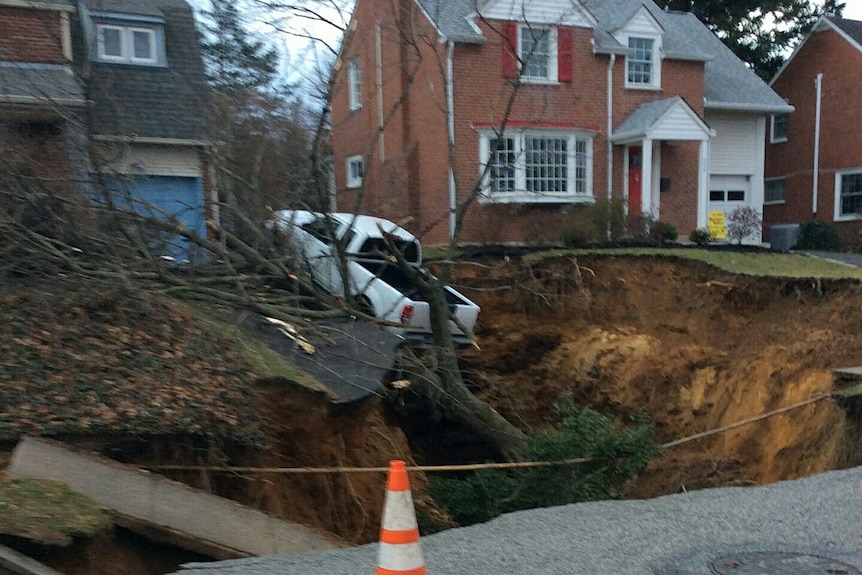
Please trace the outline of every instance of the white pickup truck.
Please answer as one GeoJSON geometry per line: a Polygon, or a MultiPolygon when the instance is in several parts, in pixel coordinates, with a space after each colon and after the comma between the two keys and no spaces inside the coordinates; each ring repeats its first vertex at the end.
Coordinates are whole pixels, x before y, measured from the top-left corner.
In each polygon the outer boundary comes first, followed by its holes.
{"type": "MultiPolygon", "coordinates": [[[[410,265],[415,267],[420,274],[429,274],[422,267],[421,244],[412,234],[390,221],[372,216],[343,213],[322,213],[300,210],[282,210],[274,213],[272,226],[287,235],[302,264],[306,265],[314,281],[336,296],[343,296],[345,283],[341,277],[336,240],[341,246],[344,254],[350,292],[365,312],[390,324],[388,328],[407,341],[420,343],[429,341],[431,336],[430,305],[422,300],[418,290],[398,267],[393,258],[387,242],[395,246],[410,265]]],[[[464,327],[472,331],[478,318],[480,307],[449,286],[444,286],[450,311],[464,327]]],[[[470,344],[470,339],[451,319],[449,323],[456,344],[470,344]]]]}

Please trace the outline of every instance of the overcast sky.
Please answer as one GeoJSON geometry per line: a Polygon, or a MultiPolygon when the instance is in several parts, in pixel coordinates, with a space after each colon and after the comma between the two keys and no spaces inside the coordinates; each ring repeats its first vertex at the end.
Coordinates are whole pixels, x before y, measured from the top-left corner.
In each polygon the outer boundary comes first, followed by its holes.
{"type": "Polygon", "coordinates": [[[849,19],[858,20],[862,21],[862,0],[847,0],[847,4],[843,14],[845,18],[849,19]]]}

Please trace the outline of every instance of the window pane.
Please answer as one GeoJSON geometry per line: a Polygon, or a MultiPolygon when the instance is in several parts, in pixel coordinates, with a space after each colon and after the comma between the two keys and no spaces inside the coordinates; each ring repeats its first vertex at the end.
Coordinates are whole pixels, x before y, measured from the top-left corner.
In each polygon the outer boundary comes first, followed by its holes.
{"type": "Polygon", "coordinates": [[[102,38],[102,46],[103,56],[122,57],[122,51],[121,30],[114,28],[101,28],[102,38]]]}
{"type": "Polygon", "coordinates": [[[567,171],[568,157],[568,140],[563,138],[526,137],[525,142],[525,170],[527,191],[540,193],[545,192],[566,193],[568,189],[568,175],[567,171]]]}
{"type": "Polygon", "coordinates": [[[575,143],[575,192],[579,194],[583,194],[587,193],[587,171],[588,167],[587,162],[587,141],[579,139],[575,143]]]}
{"type": "Polygon", "coordinates": [[[845,174],[841,175],[841,215],[847,215],[862,214],[862,173],[856,173],[854,174],[845,174]]]}
{"type": "Polygon", "coordinates": [[[525,27],[521,28],[520,46],[522,62],[522,76],[530,78],[549,78],[550,46],[550,34],[548,30],[525,27]]]}
{"type": "Polygon", "coordinates": [[[629,46],[630,50],[627,60],[627,66],[628,82],[638,84],[650,84],[652,80],[652,62],[653,40],[645,38],[629,38],[629,46]]]}
{"type": "Polygon", "coordinates": [[[516,188],[515,164],[516,160],[515,143],[513,138],[500,138],[489,140],[490,158],[490,183],[492,192],[513,192],[516,188]]]}
{"type": "Polygon", "coordinates": [[[709,200],[713,202],[719,202],[724,201],[725,197],[723,190],[711,190],[709,194],[709,200]]]}
{"type": "Polygon", "coordinates": [[[349,99],[351,109],[357,109],[361,107],[361,70],[359,62],[357,58],[350,59],[348,66],[348,77],[349,99]]]}
{"type": "Polygon", "coordinates": [[[152,34],[148,31],[132,31],[134,51],[134,58],[150,60],[154,59],[152,41],[152,34]]]}
{"type": "Polygon", "coordinates": [[[767,203],[776,203],[785,201],[785,178],[769,180],[765,181],[764,201],[767,203]]]}
{"type": "Polygon", "coordinates": [[[728,190],[727,193],[727,201],[745,201],[745,192],[741,190],[728,190]]]}
{"type": "Polygon", "coordinates": [[[788,127],[789,115],[785,114],[775,115],[774,114],[772,124],[772,140],[786,140],[788,135],[788,127]]]}

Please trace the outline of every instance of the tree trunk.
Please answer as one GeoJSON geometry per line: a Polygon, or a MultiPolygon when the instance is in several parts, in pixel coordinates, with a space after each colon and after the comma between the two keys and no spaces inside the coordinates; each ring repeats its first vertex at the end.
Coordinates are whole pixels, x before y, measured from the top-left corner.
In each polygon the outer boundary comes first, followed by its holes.
{"type": "Polygon", "coordinates": [[[412,350],[404,350],[401,355],[404,370],[408,375],[413,391],[431,399],[451,418],[472,431],[494,448],[508,461],[524,461],[527,456],[526,435],[490,406],[472,394],[464,383],[455,352],[455,348],[449,324],[449,310],[443,286],[435,282],[431,282],[415,277],[415,282],[430,307],[433,336],[433,369],[421,361],[412,350]]]}

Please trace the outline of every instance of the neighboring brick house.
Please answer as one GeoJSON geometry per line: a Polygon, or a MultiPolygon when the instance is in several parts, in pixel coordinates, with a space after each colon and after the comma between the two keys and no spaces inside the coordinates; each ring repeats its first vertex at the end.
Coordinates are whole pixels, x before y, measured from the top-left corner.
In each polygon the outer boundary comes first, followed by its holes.
{"type": "Polygon", "coordinates": [[[767,224],[801,223],[813,219],[837,223],[848,239],[855,238],[854,244],[862,245],[858,236],[862,229],[862,109],[859,104],[862,81],[862,22],[824,15],[817,23],[810,34],[802,40],[772,81],[771,86],[795,108],[794,114],[772,116],[768,137],[766,167],[766,189],[764,219],[767,224]]]}
{"type": "Polygon", "coordinates": [[[468,210],[459,239],[464,243],[556,241],[578,207],[610,196],[625,198],[630,214],[643,212],[677,226],[682,234],[707,226],[709,212],[749,205],[759,210],[762,206],[764,141],[767,115],[793,110],[691,14],[661,11],[651,0],[481,0],[477,8],[476,0],[359,0],[336,67],[331,103],[336,205],[339,210],[368,212],[400,221],[411,218],[410,228],[432,244],[446,241],[454,232],[456,208],[477,189],[479,198],[468,210]]]}
{"type": "MultiPolygon", "coordinates": [[[[71,64],[72,58],[70,16],[75,10],[69,3],[61,0],[38,2],[0,0],[0,147],[0,183],[5,189],[26,182],[60,194],[72,192],[70,181],[86,177],[87,168],[86,155],[83,150],[76,150],[75,143],[81,141],[81,122],[86,103],[83,88],[71,64]]],[[[12,201],[10,195],[4,195],[2,202],[12,201]]]]}
{"type": "MultiPolygon", "coordinates": [[[[36,118],[39,123],[69,124],[70,110],[77,112],[78,138],[64,138],[65,155],[86,158],[75,172],[67,163],[35,162],[32,169],[59,173],[64,181],[80,183],[80,191],[99,197],[99,190],[110,190],[143,211],[163,217],[176,217],[188,227],[204,235],[206,216],[215,217],[211,194],[206,136],[207,85],[193,12],[185,0],[0,0],[0,109],[17,117],[36,118]]],[[[174,256],[186,257],[187,243],[163,247],[174,256]]]]}

